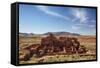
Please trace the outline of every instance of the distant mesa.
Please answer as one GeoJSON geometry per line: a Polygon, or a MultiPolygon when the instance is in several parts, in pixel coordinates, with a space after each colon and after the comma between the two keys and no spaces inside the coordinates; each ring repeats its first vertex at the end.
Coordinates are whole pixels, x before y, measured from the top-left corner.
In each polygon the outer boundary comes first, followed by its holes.
{"type": "Polygon", "coordinates": [[[22,37],[31,37],[35,35],[34,33],[23,33],[19,32],[19,36],[22,37]]]}
{"type": "Polygon", "coordinates": [[[64,32],[49,32],[41,34],[29,33],[21,33],[20,31],[19,36],[22,37],[27,37],[40,36],[46,36],[50,34],[48,33],[51,33],[55,35],[56,36],[80,36],[80,34],[76,33],[64,32]]]}
{"type": "Polygon", "coordinates": [[[47,32],[49,33],[44,33],[44,35],[48,35],[50,33],[54,34],[56,36],[60,36],[63,35],[61,36],[71,35],[76,36],[80,36],[80,34],[67,32],[47,32]]]}

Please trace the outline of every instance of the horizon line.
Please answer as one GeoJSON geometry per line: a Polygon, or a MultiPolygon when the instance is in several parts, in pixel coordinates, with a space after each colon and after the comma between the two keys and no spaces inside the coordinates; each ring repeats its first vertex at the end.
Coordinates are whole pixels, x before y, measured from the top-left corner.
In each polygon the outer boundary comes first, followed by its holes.
{"type": "MultiPolygon", "coordinates": [[[[29,32],[18,32],[21,33],[33,34],[41,34],[50,33],[54,33],[52,32],[47,32],[41,33],[29,32]]],[[[73,33],[81,35],[87,35],[85,36],[89,35],[91,36],[95,35],[96,37],[96,34],[83,34],[72,32],[68,32],[69,33],[73,33]]],[[[68,31],[54,31],[57,32],[66,32],[68,31]]]]}

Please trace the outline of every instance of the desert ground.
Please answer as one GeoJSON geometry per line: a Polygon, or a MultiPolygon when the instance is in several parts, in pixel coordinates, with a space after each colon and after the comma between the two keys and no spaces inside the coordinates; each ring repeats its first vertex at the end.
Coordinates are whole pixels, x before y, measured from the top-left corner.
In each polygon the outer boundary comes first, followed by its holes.
{"type": "MultiPolygon", "coordinates": [[[[87,60],[95,60],[96,58],[96,37],[94,36],[78,36],[75,38],[78,38],[78,41],[81,43],[79,44],[85,47],[86,47],[87,52],[82,54],[74,53],[76,54],[59,54],[49,55],[45,55],[41,57],[36,57],[35,53],[34,55],[33,53],[32,58],[31,56],[29,60],[22,61],[24,60],[19,60],[19,64],[23,64],[34,63],[46,63],[50,62],[48,63],[53,62],[65,62],[72,61],[87,60]]],[[[41,42],[42,36],[35,36],[31,37],[19,37],[19,57],[20,55],[20,51],[22,53],[26,52],[21,50],[23,50],[23,48],[30,46],[32,44],[40,44],[41,42]]]]}

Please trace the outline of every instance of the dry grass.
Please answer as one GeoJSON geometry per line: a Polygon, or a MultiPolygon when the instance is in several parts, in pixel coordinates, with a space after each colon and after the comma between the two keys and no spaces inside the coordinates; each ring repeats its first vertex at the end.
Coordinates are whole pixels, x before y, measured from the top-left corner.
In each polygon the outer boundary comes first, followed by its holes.
{"type": "MultiPolygon", "coordinates": [[[[81,55],[77,54],[69,55],[47,55],[40,58],[36,58],[34,54],[33,57],[29,58],[31,59],[27,61],[20,61],[20,64],[35,63],[41,63],[56,62],[62,62],[66,61],[64,62],[72,61],[87,60],[95,60],[96,58],[96,52],[95,54],[96,50],[96,38],[93,36],[94,37],[90,36],[92,37],[86,36],[82,36],[78,37],[79,42],[80,40],[81,45],[85,46],[87,49],[88,50],[94,54],[92,55],[87,55],[85,54],[81,55]]],[[[40,44],[41,40],[41,37],[31,37],[27,38],[23,37],[25,38],[19,38],[19,49],[21,53],[21,50],[25,47],[30,45],[31,44],[38,44],[36,43],[40,44]]]]}

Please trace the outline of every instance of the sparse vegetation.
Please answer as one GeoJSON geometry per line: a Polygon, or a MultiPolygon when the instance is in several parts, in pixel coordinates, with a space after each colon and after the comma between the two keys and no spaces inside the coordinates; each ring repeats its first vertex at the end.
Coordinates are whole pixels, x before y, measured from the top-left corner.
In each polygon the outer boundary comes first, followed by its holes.
{"type": "MultiPolygon", "coordinates": [[[[87,37],[81,36],[77,36],[77,37],[79,41],[81,46],[85,46],[88,52],[83,54],[71,54],[67,55],[69,54],[65,54],[59,55],[60,54],[50,55],[45,55],[41,57],[36,57],[35,53],[33,56],[32,54],[32,56],[29,60],[25,61],[19,61],[20,64],[35,63],[40,63],[55,62],[62,62],[66,61],[64,62],[73,61],[88,60],[95,60],[96,58],[96,38],[93,36],[94,37],[90,36],[85,36],[87,37]],[[91,55],[92,54],[94,55],[91,55]]],[[[20,42],[19,47],[19,51],[20,49],[19,53],[24,51],[21,50],[26,47],[31,45],[32,44],[40,44],[41,42],[42,37],[41,36],[37,37],[39,36],[35,37],[20,37],[19,40],[19,44],[20,42]]]]}

